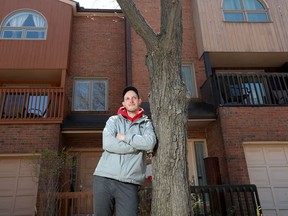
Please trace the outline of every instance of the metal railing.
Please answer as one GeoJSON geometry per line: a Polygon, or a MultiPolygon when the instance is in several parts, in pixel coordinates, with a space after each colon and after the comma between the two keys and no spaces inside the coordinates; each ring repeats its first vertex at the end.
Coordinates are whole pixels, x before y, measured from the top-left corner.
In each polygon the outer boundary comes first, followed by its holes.
{"type": "Polygon", "coordinates": [[[233,215],[250,216],[258,216],[262,215],[262,212],[259,198],[256,186],[254,185],[217,185],[213,186],[209,185],[210,186],[192,186],[191,190],[193,202],[193,207],[194,215],[225,216],[233,215]]]}
{"type": "MultiPolygon", "coordinates": [[[[256,185],[216,185],[212,186],[192,186],[190,187],[194,216],[202,216],[206,215],[213,216],[231,216],[229,215],[261,216],[262,212],[257,190],[256,185]]],[[[92,192],[63,192],[61,193],[56,193],[54,197],[55,201],[52,203],[56,203],[55,215],[68,216],[72,215],[75,216],[93,216],[93,196],[92,192]]],[[[140,201],[139,208],[139,216],[148,216],[150,215],[152,195],[152,188],[142,188],[139,192],[140,201]]],[[[47,215],[47,210],[52,209],[45,206],[47,196],[44,194],[40,194],[40,206],[37,215],[40,216],[47,215]]]]}
{"type": "Polygon", "coordinates": [[[216,107],[220,105],[227,106],[256,106],[279,105],[288,105],[288,74],[286,73],[228,73],[220,72],[222,73],[217,73],[212,76],[208,78],[201,88],[202,96],[204,101],[210,104],[212,104],[216,107]]]}
{"type": "Polygon", "coordinates": [[[0,88],[0,123],[10,123],[30,121],[46,121],[61,122],[63,118],[64,98],[64,88],[0,88]]]}

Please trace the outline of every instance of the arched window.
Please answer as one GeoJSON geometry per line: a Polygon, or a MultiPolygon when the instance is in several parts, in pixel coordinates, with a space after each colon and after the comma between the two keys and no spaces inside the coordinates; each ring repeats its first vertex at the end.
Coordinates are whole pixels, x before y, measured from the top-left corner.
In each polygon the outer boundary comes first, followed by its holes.
{"type": "Polygon", "coordinates": [[[35,11],[31,10],[24,10],[22,11],[18,11],[10,15],[3,20],[2,25],[3,26],[0,26],[1,33],[0,37],[3,39],[15,39],[22,40],[29,39],[44,40],[46,39],[47,31],[47,22],[44,16],[41,14],[35,11]]]}
{"type": "Polygon", "coordinates": [[[266,6],[261,0],[223,0],[223,5],[222,7],[224,15],[224,21],[237,22],[268,22],[270,21],[267,7],[266,6]]]}

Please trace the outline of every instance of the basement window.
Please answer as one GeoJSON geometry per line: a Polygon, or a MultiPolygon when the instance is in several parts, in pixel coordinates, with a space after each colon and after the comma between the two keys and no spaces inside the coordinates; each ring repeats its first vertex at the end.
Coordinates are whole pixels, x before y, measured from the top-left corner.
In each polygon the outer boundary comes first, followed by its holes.
{"type": "Polygon", "coordinates": [[[1,32],[0,37],[2,39],[28,40],[44,40],[46,39],[47,31],[47,22],[44,16],[38,12],[30,10],[26,10],[24,11],[19,11],[15,12],[10,15],[7,16],[2,23],[4,23],[0,27],[1,32]]]}
{"type": "Polygon", "coordinates": [[[224,21],[231,22],[269,22],[270,20],[267,6],[260,0],[224,0],[223,3],[222,7],[224,16],[224,21]]]}

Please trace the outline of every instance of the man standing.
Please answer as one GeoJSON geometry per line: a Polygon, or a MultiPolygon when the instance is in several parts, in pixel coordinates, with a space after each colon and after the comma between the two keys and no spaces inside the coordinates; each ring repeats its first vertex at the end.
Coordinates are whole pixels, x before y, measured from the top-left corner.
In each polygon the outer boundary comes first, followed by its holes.
{"type": "Polygon", "coordinates": [[[123,89],[123,106],[118,109],[118,115],[111,116],[106,123],[103,133],[103,153],[95,170],[94,175],[93,191],[94,201],[94,216],[112,216],[115,208],[116,216],[136,216],[138,211],[138,187],[144,182],[146,166],[146,151],[152,151],[156,143],[156,136],[151,122],[145,114],[144,116],[144,111],[140,106],[142,101],[139,97],[138,90],[134,87],[130,86],[123,89]]]}

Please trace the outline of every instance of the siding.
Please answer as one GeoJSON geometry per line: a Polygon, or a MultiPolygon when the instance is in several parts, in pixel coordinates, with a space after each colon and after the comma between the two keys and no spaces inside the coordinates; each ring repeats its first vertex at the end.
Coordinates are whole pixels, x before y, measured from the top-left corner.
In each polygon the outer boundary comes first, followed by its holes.
{"type": "Polygon", "coordinates": [[[26,69],[32,68],[47,69],[60,69],[67,68],[68,57],[69,51],[72,16],[72,6],[58,1],[59,0],[44,0],[50,2],[43,4],[43,1],[33,0],[27,1],[7,0],[1,1],[0,20],[1,22],[11,13],[17,10],[24,8],[35,10],[43,14],[47,20],[48,24],[48,30],[47,39],[39,41],[31,40],[0,40],[0,56],[1,54],[0,63],[0,69],[13,69],[17,68],[26,69]]]}
{"type": "Polygon", "coordinates": [[[268,4],[272,21],[267,23],[231,23],[223,21],[223,15],[221,7],[222,0],[193,0],[193,7],[194,17],[200,16],[198,18],[194,19],[196,30],[198,53],[199,58],[205,51],[210,52],[288,52],[288,47],[288,1],[282,0],[269,1],[268,4]]]}

